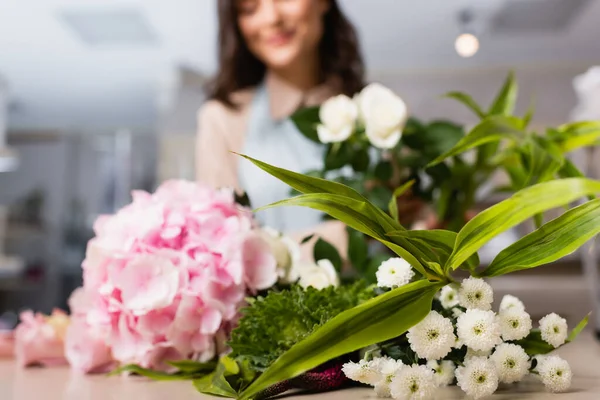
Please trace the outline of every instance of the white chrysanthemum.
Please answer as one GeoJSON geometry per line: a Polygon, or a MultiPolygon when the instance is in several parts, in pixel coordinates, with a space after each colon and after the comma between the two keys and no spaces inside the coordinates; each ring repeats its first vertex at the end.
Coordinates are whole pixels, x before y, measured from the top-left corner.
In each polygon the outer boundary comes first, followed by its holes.
{"type": "Polygon", "coordinates": [[[467,351],[465,356],[465,360],[470,358],[477,357],[487,357],[491,355],[492,349],[486,350],[474,350],[471,348],[467,348],[467,351]]]}
{"type": "Polygon", "coordinates": [[[486,351],[491,349],[502,342],[500,326],[494,311],[486,311],[474,309],[469,309],[457,319],[457,332],[459,337],[466,346],[474,350],[486,351]]]}
{"type": "Polygon", "coordinates": [[[446,285],[441,289],[440,298],[441,305],[446,309],[449,309],[456,306],[459,302],[458,295],[458,291],[450,285],[446,285]]]}
{"type": "Polygon", "coordinates": [[[530,365],[529,357],[521,346],[508,343],[503,343],[498,346],[490,359],[496,367],[500,382],[507,383],[519,382],[527,375],[530,365]]]}
{"type": "Polygon", "coordinates": [[[453,381],[455,376],[455,372],[456,366],[452,361],[446,360],[441,361],[429,361],[426,365],[434,371],[434,380],[438,386],[446,386],[450,385],[453,381]]]}
{"type": "Polygon", "coordinates": [[[452,309],[452,313],[454,317],[454,318],[458,318],[460,315],[464,314],[464,311],[458,308],[454,308],[452,309]]]}
{"type": "Polygon", "coordinates": [[[571,385],[572,374],[571,369],[567,361],[557,356],[548,356],[541,359],[540,360],[536,368],[539,373],[540,378],[544,384],[546,388],[552,392],[563,392],[569,389],[571,385]]]}
{"type": "Polygon", "coordinates": [[[456,371],[457,384],[466,394],[476,399],[491,395],[496,391],[499,382],[497,373],[494,364],[486,358],[482,357],[475,357],[466,361],[464,366],[459,366],[456,371]]]}
{"type": "Polygon", "coordinates": [[[422,321],[408,330],[407,336],[411,349],[416,353],[419,358],[424,358],[428,360],[437,360],[447,355],[452,349],[455,342],[454,328],[451,320],[444,317],[435,311],[431,311],[422,321]]]}
{"type": "Polygon", "coordinates": [[[463,280],[458,292],[460,305],[468,309],[491,310],[491,306],[493,301],[493,291],[490,285],[486,283],[483,279],[470,277],[464,280],[463,280]]]}
{"type": "Polygon", "coordinates": [[[424,400],[433,398],[437,386],[434,377],[434,372],[426,366],[422,365],[414,365],[402,368],[392,380],[390,386],[391,394],[394,399],[411,400],[424,400]]]}
{"type": "Polygon", "coordinates": [[[378,287],[387,288],[396,288],[408,284],[415,274],[410,264],[402,258],[396,257],[395,258],[391,258],[383,262],[379,267],[376,273],[377,283],[378,287]]]}
{"type": "Polygon", "coordinates": [[[525,338],[530,332],[532,328],[532,321],[530,315],[526,312],[517,308],[509,308],[501,312],[498,316],[501,329],[502,337],[505,341],[518,340],[525,338]]]}
{"type": "Polygon", "coordinates": [[[514,309],[522,311],[525,311],[525,307],[523,303],[520,299],[515,296],[509,295],[505,295],[502,299],[500,304],[499,309],[500,312],[505,311],[510,309],[514,309]]]}
{"type": "Polygon", "coordinates": [[[551,313],[542,318],[539,322],[542,339],[556,348],[565,343],[568,335],[568,326],[566,320],[555,313],[551,313]]]}
{"type": "Polygon", "coordinates": [[[378,374],[378,379],[374,386],[375,391],[378,397],[386,398],[391,396],[390,385],[393,379],[405,366],[401,361],[385,357],[373,360],[377,364],[378,374]]]}
{"type": "Polygon", "coordinates": [[[380,380],[380,372],[377,364],[373,361],[367,361],[363,359],[357,363],[351,362],[346,363],[342,366],[342,370],[346,377],[352,380],[369,385],[373,385],[380,380]]]}

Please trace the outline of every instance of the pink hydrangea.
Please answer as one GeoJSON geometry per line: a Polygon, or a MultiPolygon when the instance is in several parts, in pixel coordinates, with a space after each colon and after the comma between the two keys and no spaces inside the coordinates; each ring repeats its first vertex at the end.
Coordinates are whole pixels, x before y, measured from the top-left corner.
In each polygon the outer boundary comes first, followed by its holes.
{"type": "Polygon", "coordinates": [[[99,345],[86,347],[85,343],[106,343],[116,361],[122,364],[135,363],[147,368],[168,369],[165,360],[188,359],[210,360],[220,351],[247,295],[271,287],[277,280],[276,261],[267,244],[257,235],[251,211],[236,204],[232,190],[215,190],[192,182],[167,181],[155,193],[133,192],[133,202],[113,215],[99,217],[94,226],[96,236],[88,244],[86,258],[83,263],[84,285],[70,307],[84,310],[74,320],[72,330],[82,334],[67,335],[67,349],[71,349],[71,360],[78,360],[79,369],[89,371],[96,367],[96,360],[109,361],[99,345]],[[86,349],[97,352],[99,356],[82,354],[86,349]]]}
{"type": "Polygon", "coordinates": [[[39,365],[50,366],[67,364],[64,354],[64,339],[66,330],[70,322],[68,315],[60,310],[54,310],[52,314],[48,316],[30,311],[25,311],[20,314],[20,323],[15,330],[14,334],[15,340],[15,353],[17,364],[23,367],[34,365],[39,365]]]}

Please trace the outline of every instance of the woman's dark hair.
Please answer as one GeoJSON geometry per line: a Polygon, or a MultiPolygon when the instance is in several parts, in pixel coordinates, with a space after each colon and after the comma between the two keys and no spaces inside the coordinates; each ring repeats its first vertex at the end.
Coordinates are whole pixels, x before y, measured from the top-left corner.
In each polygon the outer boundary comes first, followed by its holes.
{"type": "MultiPolygon", "coordinates": [[[[232,101],[231,96],[235,91],[256,86],[263,80],[267,66],[254,56],[245,43],[237,22],[237,12],[235,0],[218,0],[219,26],[219,71],[217,75],[207,86],[209,99],[215,99],[234,109],[237,105],[232,101]]],[[[321,67],[321,82],[333,76],[338,78],[341,85],[340,92],[350,96],[362,89],[364,76],[364,66],[360,52],[358,38],[354,27],[341,11],[336,0],[330,0],[330,6],[324,17],[324,31],[319,48],[321,67]]]]}

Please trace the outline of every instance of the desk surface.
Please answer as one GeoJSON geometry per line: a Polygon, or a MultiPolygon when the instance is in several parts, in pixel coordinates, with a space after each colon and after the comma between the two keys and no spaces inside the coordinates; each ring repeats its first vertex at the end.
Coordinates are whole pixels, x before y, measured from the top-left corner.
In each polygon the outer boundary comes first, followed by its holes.
{"type": "MultiPolygon", "coordinates": [[[[154,400],[176,399],[181,400],[199,400],[211,398],[197,393],[190,382],[153,382],[141,378],[131,377],[81,376],[73,373],[67,368],[35,368],[24,370],[17,368],[11,360],[0,360],[0,400],[129,400],[133,399],[154,400]]],[[[554,395],[545,392],[542,384],[534,380],[524,382],[501,389],[489,399],[496,400],[520,399],[525,400],[600,400],[600,344],[595,341],[590,334],[582,334],[576,342],[560,349],[558,353],[570,362],[574,373],[573,385],[569,393],[554,395]]],[[[366,389],[351,389],[323,394],[284,397],[288,399],[309,399],[354,400],[375,398],[374,391],[366,389]]],[[[463,393],[455,387],[440,389],[437,400],[451,400],[466,399],[463,393]]]]}

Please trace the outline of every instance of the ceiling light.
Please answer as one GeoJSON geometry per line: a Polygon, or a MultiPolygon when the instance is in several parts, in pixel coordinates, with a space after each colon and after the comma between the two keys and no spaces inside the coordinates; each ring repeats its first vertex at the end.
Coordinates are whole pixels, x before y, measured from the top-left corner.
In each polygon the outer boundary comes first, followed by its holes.
{"type": "Polygon", "coordinates": [[[471,57],[476,54],[479,49],[479,42],[478,38],[474,35],[470,33],[463,33],[456,38],[455,45],[456,52],[462,57],[466,58],[471,57]]]}

